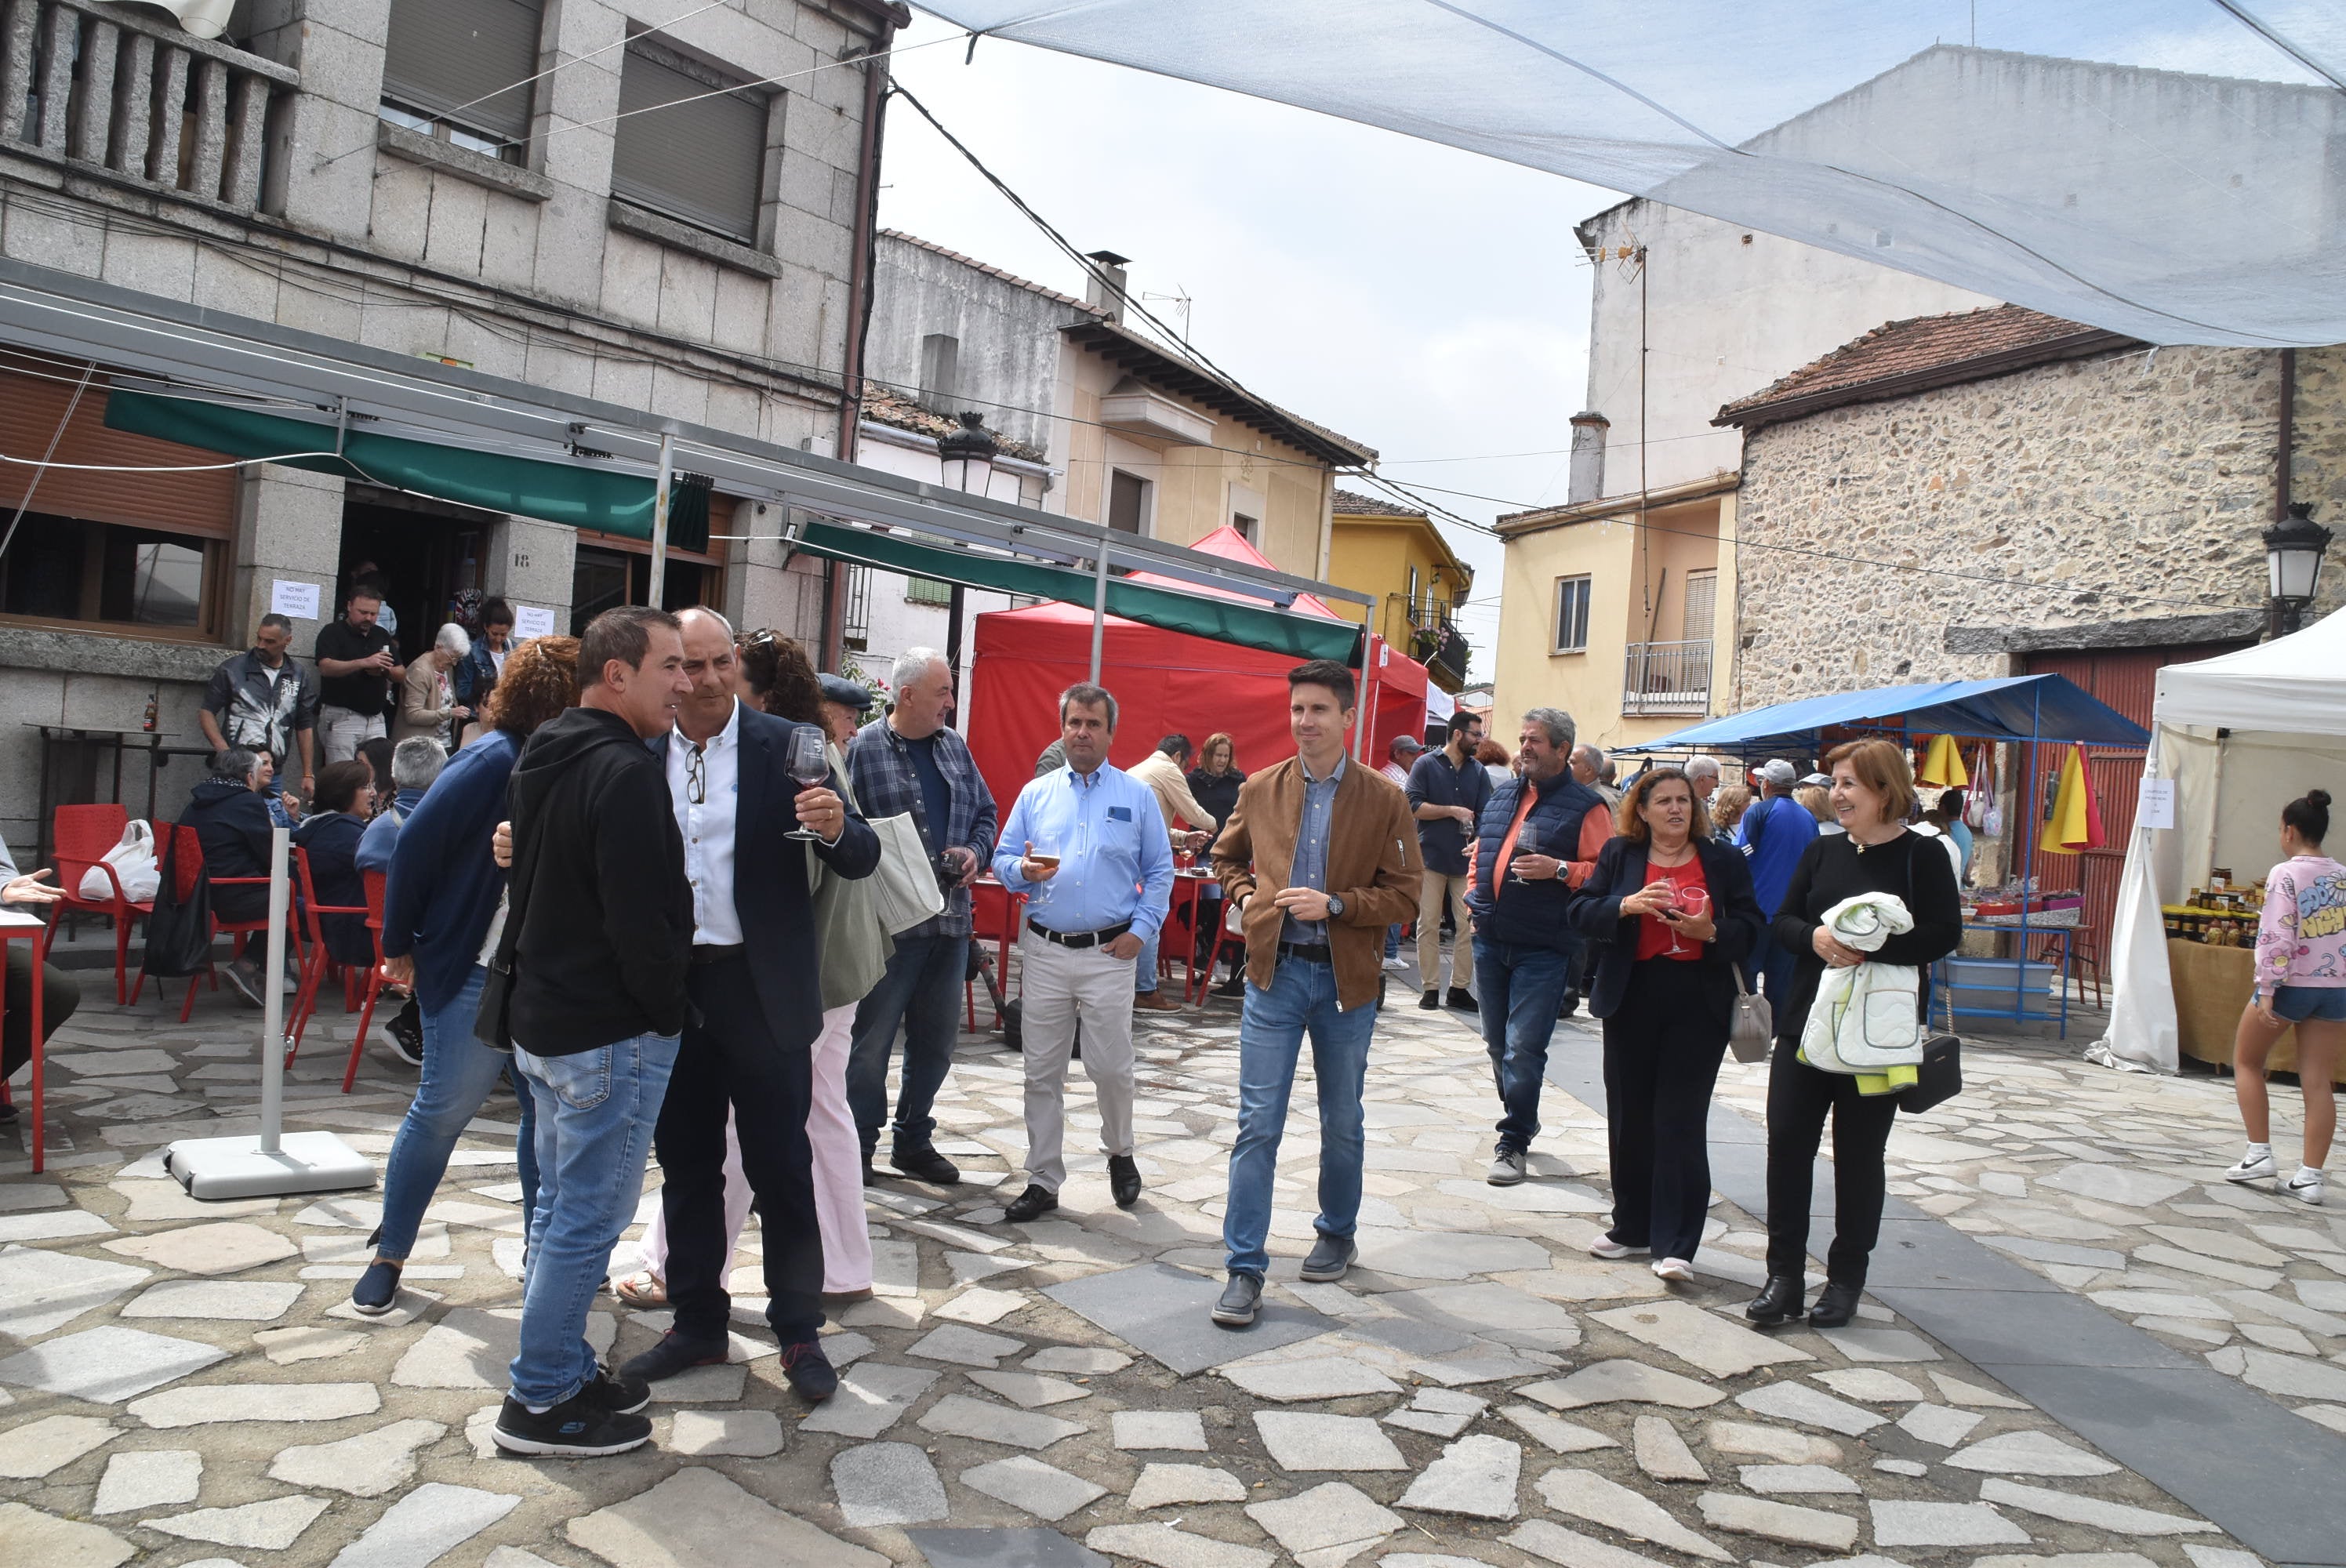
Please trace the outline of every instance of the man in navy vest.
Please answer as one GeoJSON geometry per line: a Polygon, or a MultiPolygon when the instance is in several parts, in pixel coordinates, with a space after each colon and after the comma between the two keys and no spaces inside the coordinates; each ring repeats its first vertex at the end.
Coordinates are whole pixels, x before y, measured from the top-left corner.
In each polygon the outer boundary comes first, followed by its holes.
{"type": "Polygon", "coordinates": [[[1528,1145],[1539,1130],[1538,1107],[1550,1040],[1579,954],[1580,939],[1565,918],[1571,890],[1586,881],[1613,826],[1606,803],[1594,788],[1575,779],[1567,766],[1576,732],[1573,718],[1556,708],[1538,708],[1525,713],[1519,738],[1520,759],[1515,777],[1498,787],[1478,818],[1467,903],[1473,921],[1479,1014],[1503,1108],[1495,1156],[1487,1178],[1492,1185],[1511,1186],[1525,1179],[1528,1145]],[[1536,853],[1524,841],[1527,829],[1535,835],[1536,853]]]}

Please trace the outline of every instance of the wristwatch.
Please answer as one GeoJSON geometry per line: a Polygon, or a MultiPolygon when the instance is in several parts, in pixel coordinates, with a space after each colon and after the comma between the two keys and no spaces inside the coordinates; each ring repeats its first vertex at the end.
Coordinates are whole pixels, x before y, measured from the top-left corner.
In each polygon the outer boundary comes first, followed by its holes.
{"type": "Polygon", "coordinates": [[[1329,916],[1340,918],[1344,915],[1346,907],[1341,897],[1331,894],[1327,901],[1329,916]]]}

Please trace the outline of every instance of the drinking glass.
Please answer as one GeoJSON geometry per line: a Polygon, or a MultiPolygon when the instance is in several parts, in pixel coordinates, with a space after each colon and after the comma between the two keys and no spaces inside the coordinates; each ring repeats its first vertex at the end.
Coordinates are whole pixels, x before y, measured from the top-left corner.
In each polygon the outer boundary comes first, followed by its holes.
{"type": "MultiPolygon", "coordinates": [[[[792,735],[788,763],[789,775],[804,788],[812,788],[826,782],[831,775],[824,738],[819,728],[811,726],[801,726],[792,735]]],[[[786,834],[789,838],[806,840],[819,840],[821,835],[801,826],[786,834]]]]}
{"type": "MultiPolygon", "coordinates": [[[[1056,835],[1038,832],[1029,840],[1031,846],[1025,858],[1047,868],[1055,868],[1060,863],[1060,849],[1056,835]]],[[[1054,881],[1034,883],[1025,895],[1031,905],[1048,904],[1054,884],[1054,881]]]]}
{"type": "MultiPolygon", "coordinates": [[[[1684,887],[1674,890],[1673,906],[1682,916],[1699,917],[1708,909],[1709,898],[1706,889],[1700,887],[1684,887]]],[[[1685,947],[1675,925],[1672,931],[1671,954],[1680,956],[1698,950],[1685,947]]]]}
{"type": "MultiPolygon", "coordinates": [[[[1541,854],[1538,832],[1535,824],[1527,820],[1522,825],[1518,830],[1515,848],[1511,859],[1519,860],[1522,856],[1541,854]]],[[[1519,882],[1527,881],[1519,870],[1512,870],[1510,873],[1511,880],[1519,882]]]]}

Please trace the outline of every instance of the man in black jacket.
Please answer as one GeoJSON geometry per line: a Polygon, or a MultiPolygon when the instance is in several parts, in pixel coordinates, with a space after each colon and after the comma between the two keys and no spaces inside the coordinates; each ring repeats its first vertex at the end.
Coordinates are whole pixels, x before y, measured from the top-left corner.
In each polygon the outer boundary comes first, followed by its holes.
{"type": "Polygon", "coordinates": [[[785,1377],[801,1397],[819,1401],[834,1392],[838,1380],[819,1344],[824,1263],[807,1126],[812,1095],[811,1047],[821,1028],[820,942],[812,916],[807,850],[845,878],[866,878],[879,864],[878,835],[825,784],[800,784],[790,774],[793,743],[802,732],[819,745],[820,730],[753,710],[737,697],[734,633],[718,612],[699,606],[681,615],[688,694],[679,707],[676,729],[657,747],[684,850],[694,918],[688,986],[696,1017],[688,1024],[656,1134],[667,1241],[666,1285],[675,1325],[658,1345],[626,1364],[621,1377],[656,1381],[728,1359],[730,1299],[726,1287],[731,1244],[724,1215],[729,1111],[737,1129],[740,1163],[760,1215],[767,1319],[776,1334],[785,1377]],[[815,837],[789,838],[793,824],[815,837]]]}
{"type": "Polygon", "coordinates": [[[509,1451],[577,1457],[627,1451],[649,1440],[648,1389],[604,1373],[584,1335],[588,1308],[640,1195],[644,1167],[685,1024],[694,907],[661,763],[644,743],[666,733],[688,687],[678,620],[661,610],[625,606],[603,613],[588,626],[578,651],[580,705],[538,728],[519,758],[507,791],[515,851],[507,920],[515,925],[508,1015],[516,1062],[536,1105],[540,1172],[518,1351],[493,1438],[509,1451]]]}

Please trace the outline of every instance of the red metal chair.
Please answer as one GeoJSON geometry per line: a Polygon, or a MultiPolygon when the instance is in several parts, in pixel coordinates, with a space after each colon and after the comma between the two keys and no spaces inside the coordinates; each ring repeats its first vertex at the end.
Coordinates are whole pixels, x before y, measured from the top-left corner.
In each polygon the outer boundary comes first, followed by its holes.
{"type": "MultiPolygon", "coordinates": [[[[151,902],[128,900],[114,870],[102,857],[120,842],[128,822],[127,809],[119,804],[61,806],[56,809],[53,825],[55,882],[62,893],[58,913],[93,914],[111,921],[115,931],[117,1006],[128,1002],[128,952],[133,923],[151,911],[151,902]],[[79,893],[82,882],[92,869],[101,870],[111,892],[95,900],[79,893]]],[[[46,962],[60,920],[54,919],[41,940],[41,958],[46,962]]],[[[158,824],[158,833],[169,831],[169,824],[158,824]]]]}
{"type": "Polygon", "coordinates": [[[373,938],[376,962],[367,973],[360,1021],[346,1066],[342,1093],[351,1094],[368,1037],[372,1018],[378,1000],[388,979],[383,971],[382,939],[384,923],[384,894],[388,874],[379,871],[362,871],[362,879],[365,892],[367,922],[373,938]]]}
{"type": "MultiPolygon", "coordinates": [[[[1025,902],[1024,895],[1015,894],[988,873],[973,884],[973,943],[994,942],[996,946],[995,982],[1006,997],[1009,979],[1009,955],[1020,927],[1020,915],[1025,902]]],[[[977,1030],[975,1005],[976,979],[965,979],[964,993],[967,1029],[974,1033],[977,1030]]],[[[991,1027],[999,1030],[1005,1021],[998,1008],[991,1027]]]]}
{"type": "Polygon", "coordinates": [[[297,848],[292,850],[296,883],[301,896],[299,913],[307,932],[295,1004],[287,1033],[286,1064],[290,1068],[301,1044],[308,1021],[315,1012],[318,991],[330,970],[345,972],[346,1012],[350,1010],[351,988],[347,977],[348,967],[332,957],[325,942],[321,917],[329,915],[353,915],[368,917],[371,929],[377,932],[375,961],[380,963],[380,906],[324,906],[317,898],[306,850],[297,848]]]}

